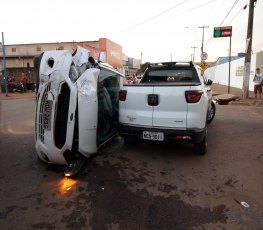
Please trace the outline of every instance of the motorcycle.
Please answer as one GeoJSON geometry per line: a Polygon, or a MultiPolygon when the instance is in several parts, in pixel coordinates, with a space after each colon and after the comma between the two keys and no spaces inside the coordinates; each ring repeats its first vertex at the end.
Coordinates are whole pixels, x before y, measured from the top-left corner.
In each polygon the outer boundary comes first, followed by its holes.
{"type": "Polygon", "coordinates": [[[11,92],[16,92],[23,93],[24,91],[24,86],[21,82],[17,83],[9,82],[7,86],[8,86],[8,90],[11,92]]]}

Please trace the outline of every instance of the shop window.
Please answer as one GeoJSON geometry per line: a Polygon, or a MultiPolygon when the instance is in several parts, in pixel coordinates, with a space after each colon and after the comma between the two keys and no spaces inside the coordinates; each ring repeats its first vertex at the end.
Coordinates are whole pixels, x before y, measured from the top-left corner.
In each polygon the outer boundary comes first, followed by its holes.
{"type": "Polygon", "coordinates": [[[16,52],[16,48],[13,47],[12,50],[12,52],[16,52]]]}

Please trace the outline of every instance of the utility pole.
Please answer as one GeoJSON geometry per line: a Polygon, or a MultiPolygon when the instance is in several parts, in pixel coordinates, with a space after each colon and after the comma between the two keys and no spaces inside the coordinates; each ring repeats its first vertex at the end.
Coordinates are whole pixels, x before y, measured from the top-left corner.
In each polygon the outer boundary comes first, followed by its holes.
{"type": "Polygon", "coordinates": [[[202,40],[201,53],[205,52],[204,51],[204,30],[205,28],[209,28],[209,26],[200,26],[197,28],[202,28],[203,30],[202,36],[202,40]]]}
{"type": "Polygon", "coordinates": [[[193,56],[192,62],[193,61],[194,63],[195,55],[195,49],[199,47],[194,46],[192,47],[190,47],[194,49],[193,56]]]}
{"type": "Polygon", "coordinates": [[[4,70],[5,90],[6,96],[8,96],[8,87],[7,83],[8,79],[7,78],[6,63],[5,47],[4,42],[4,34],[2,31],[2,46],[3,58],[4,70]]]}
{"type": "Polygon", "coordinates": [[[246,46],[245,59],[244,71],[243,80],[243,99],[247,99],[249,95],[249,89],[250,71],[251,56],[252,50],[252,41],[253,27],[254,9],[254,3],[257,1],[253,0],[250,0],[249,7],[248,23],[247,32],[246,46]]]}

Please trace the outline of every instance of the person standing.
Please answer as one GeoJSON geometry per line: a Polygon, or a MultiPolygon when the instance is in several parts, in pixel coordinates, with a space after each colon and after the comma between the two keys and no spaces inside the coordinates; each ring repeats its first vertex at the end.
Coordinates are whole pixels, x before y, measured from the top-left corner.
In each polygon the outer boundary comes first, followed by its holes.
{"type": "Polygon", "coordinates": [[[131,83],[134,84],[138,83],[137,82],[137,79],[135,74],[133,74],[131,79],[131,83]]]}
{"type": "Polygon", "coordinates": [[[21,77],[21,81],[23,85],[24,92],[28,91],[27,90],[27,78],[25,74],[25,73],[22,72],[21,77]]]}
{"type": "Polygon", "coordinates": [[[259,94],[259,99],[261,99],[262,89],[263,79],[263,75],[261,74],[260,73],[260,68],[256,68],[256,73],[253,80],[254,84],[254,89],[255,99],[257,99],[257,91],[259,94]]]}

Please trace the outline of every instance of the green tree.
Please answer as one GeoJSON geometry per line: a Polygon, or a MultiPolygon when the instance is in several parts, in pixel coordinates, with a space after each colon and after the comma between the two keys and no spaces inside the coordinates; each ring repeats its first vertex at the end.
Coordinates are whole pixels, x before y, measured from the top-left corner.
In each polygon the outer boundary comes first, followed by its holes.
{"type": "Polygon", "coordinates": [[[147,63],[142,64],[140,68],[140,72],[143,73],[144,73],[146,69],[150,63],[149,62],[145,62],[147,63]]]}

